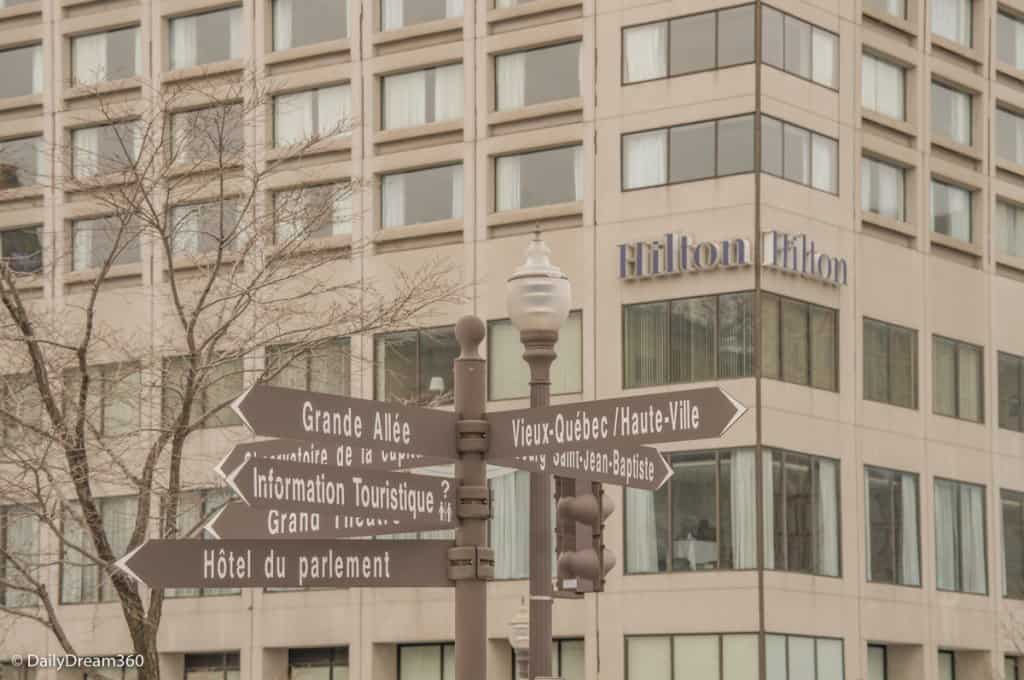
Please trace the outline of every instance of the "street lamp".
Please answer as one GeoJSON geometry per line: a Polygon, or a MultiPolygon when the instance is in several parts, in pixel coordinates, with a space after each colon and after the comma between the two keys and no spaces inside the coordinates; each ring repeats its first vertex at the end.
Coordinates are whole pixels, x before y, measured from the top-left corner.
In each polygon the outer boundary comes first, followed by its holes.
{"type": "Polygon", "coordinates": [[[524,600],[517,612],[509,624],[509,640],[513,653],[513,666],[515,670],[514,676],[515,680],[529,680],[529,616],[524,600]]]}
{"type": "MultiPolygon", "coordinates": [[[[511,322],[519,331],[530,373],[530,407],[541,407],[550,405],[550,367],[556,356],[554,349],[560,328],[568,317],[571,301],[571,287],[567,276],[550,262],[550,250],[541,238],[539,228],[526,249],[526,262],[514,271],[507,283],[507,305],[511,322]]],[[[552,479],[546,472],[530,474],[530,510],[529,639],[530,679],[551,675],[552,609],[552,571],[551,567],[552,537],[551,517],[552,479]]]]}

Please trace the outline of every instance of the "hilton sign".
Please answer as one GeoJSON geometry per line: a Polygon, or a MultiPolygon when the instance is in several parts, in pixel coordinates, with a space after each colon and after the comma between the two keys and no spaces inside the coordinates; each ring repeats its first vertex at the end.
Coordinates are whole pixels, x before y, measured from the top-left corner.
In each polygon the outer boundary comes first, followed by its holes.
{"type": "MultiPolygon", "coordinates": [[[[752,265],[753,251],[750,240],[739,238],[730,240],[693,242],[688,236],[668,233],[660,240],[619,244],[619,279],[629,280],[680,275],[719,269],[745,268],[752,265]]],[[[762,234],[762,266],[782,272],[801,276],[834,286],[847,285],[848,265],[844,258],[835,257],[818,251],[815,242],[803,234],[791,235],[778,231],[770,231],[762,234]]]]}

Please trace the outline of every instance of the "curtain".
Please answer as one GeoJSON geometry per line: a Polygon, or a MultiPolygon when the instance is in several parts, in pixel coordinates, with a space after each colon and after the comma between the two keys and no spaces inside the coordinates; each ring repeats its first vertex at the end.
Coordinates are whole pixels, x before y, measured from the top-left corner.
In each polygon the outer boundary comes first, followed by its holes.
{"type": "Polygon", "coordinates": [[[756,457],[753,449],[745,449],[732,452],[731,487],[731,506],[733,569],[757,568],[756,548],[757,544],[756,530],[756,457]]]}
{"type": "Polygon", "coordinates": [[[649,132],[637,133],[626,136],[624,146],[625,185],[627,189],[640,188],[665,184],[667,180],[667,130],[657,130],[649,132]]]}
{"type": "Polygon", "coordinates": [[[350,84],[345,84],[322,89],[318,91],[318,119],[317,123],[318,134],[323,135],[341,134],[347,132],[349,123],[351,119],[351,88],[350,84]]]}
{"type": "Polygon", "coordinates": [[[982,416],[981,411],[981,354],[977,348],[962,344],[957,346],[958,358],[958,376],[957,374],[959,402],[958,414],[960,418],[976,421],[980,421],[982,416]]]}
{"type": "Polygon", "coordinates": [[[958,528],[956,524],[956,488],[953,483],[938,479],[935,483],[935,521],[936,543],[936,583],[938,588],[945,590],[955,590],[957,586],[958,559],[955,551],[958,533],[958,528]]]}
{"type": "Polygon", "coordinates": [[[199,251],[200,205],[174,207],[171,213],[172,249],[175,254],[194,254],[199,251]]]}
{"type": "MultiPolygon", "coordinates": [[[[582,391],[582,319],[580,314],[572,313],[562,327],[555,348],[557,357],[551,368],[552,394],[578,393],[582,391]]],[[[514,337],[514,355],[520,360],[522,351],[517,331],[514,337]]],[[[528,378],[516,384],[516,388],[524,397],[528,378]]],[[[513,363],[518,364],[521,374],[529,375],[525,361],[518,360],[513,363]]]]}
{"type": "Polygon", "coordinates": [[[491,480],[495,509],[490,524],[491,536],[490,540],[495,552],[495,579],[526,578],[529,572],[529,473],[525,471],[515,471],[491,480]]]}
{"type": "Polygon", "coordinates": [[[872,511],[873,505],[871,501],[872,480],[871,475],[865,467],[864,482],[864,514],[867,527],[865,534],[866,581],[870,582],[873,580],[872,545],[872,511]]]}
{"type": "Polygon", "coordinates": [[[667,73],[667,65],[668,23],[662,22],[628,29],[624,33],[624,41],[623,50],[625,78],[627,82],[639,81],[665,77],[667,73]]]}
{"type": "Polygon", "coordinates": [[[574,189],[574,201],[580,201],[583,199],[583,167],[582,146],[575,146],[573,152],[574,189]]]}
{"type": "Polygon", "coordinates": [[[635,489],[625,489],[626,528],[625,564],[629,572],[658,572],[658,559],[657,548],[658,540],[656,528],[655,497],[654,492],[635,489]]]}
{"type": "Polygon", "coordinates": [[[142,74],[142,42],[141,37],[142,33],[141,28],[136,28],[134,31],[134,44],[133,67],[133,74],[137,76],[142,74]]]}
{"type": "Polygon", "coordinates": [[[454,64],[434,69],[434,121],[452,120],[461,118],[463,114],[464,95],[463,68],[462,64],[454,64]]]}
{"type": "Polygon", "coordinates": [[[496,162],[497,172],[497,211],[515,210],[521,207],[522,179],[521,174],[521,155],[499,157],[496,162]]]}
{"type": "Polygon", "coordinates": [[[901,525],[900,558],[901,568],[900,583],[907,585],[920,585],[919,544],[918,513],[917,487],[915,476],[910,474],[902,474],[900,487],[901,491],[901,525]]]}
{"type": "Polygon", "coordinates": [[[81,221],[73,230],[73,261],[72,266],[74,271],[81,271],[92,267],[92,246],[94,233],[94,229],[92,221],[81,221]]]}
{"type": "Polygon", "coordinates": [[[73,173],[75,177],[88,177],[97,174],[99,157],[99,145],[100,127],[92,127],[76,130],[73,134],[73,142],[74,164],[73,173]]]}
{"type": "Polygon", "coordinates": [[[438,673],[442,666],[442,647],[438,645],[425,645],[421,646],[404,646],[400,648],[399,667],[401,672],[399,680],[418,680],[438,677],[438,673]]]}
{"type": "Polygon", "coordinates": [[[195,66],[197,59],[197,33],[196,16],[187,16],[174,19],[171,23],[171,33],[172,49],[171,56],[172,68],[177,69],[195,66]]]}
{"type": "Polygon", "coordinates": [[[764,557],[763,565],[765,569],[775,569],[775,523],[773,471],[772,452],[764,451],[762,455],[763,517],[763,535],[764,557]]]}
{"type": "Polygon", "coordinates": [[[951,40],[967,45],[971,44],[970,30],[971,26],[971,0],[939,0],[932,5],[932,32],[951,40]]]}
{"type": "Polygon", "coordinates": [[[818,459],[819,485],[818,514],[819,558],[818,570],[822,575],[839,576],[839,541],[837,471],[837,463],[830,460],[818,459]]]}
{"type": "Polygon", "coordinates": [[[400,28],[404,25],[404,0],[381,0],[382,24],[382,30],[392,30],[400,28]]]}
{"type": "Polygon", "coordinates": [[[963,144],[971,144],[971,99],[970,95],[958,92],[951,91],[950,102],[950,111],[951,117],[950,124],[951,134],[954,140],[963,144]]]}
{"type": "Polygon", "coordinates": [[[42,93],[44,76],[42,47],[38,45],[33,48],[32,59],[32,94],[42,93]]]}
{"type": "Polygon", "coordinates": [[[812,79],[816,82],[826,86],[833,87],[835,83],[837,44],[837,38],[829,32],[814,27],[812,31],[812,79]]]}
{"type": "Polygon", "coordinates": [[[452,196],[451,215],[452,219],[461,219],[463,216],[464,192],[464,180],[463,167],[461,164],[452,167],[452,196]]]}
{"type": "Polygon", "coordinates": [[[837,165],[836,161],[837,153],[837,145],[835,141],[829,138],[814,134],[812,138],[812,186],[820,190],[835,193],[837,189],[837,165]]]}
{"type": "MultiPolygon", "coordinates": [[[[8,506],[4,518],[7,522],[5,534],[5,553],[12,557],[10,570],[5,578],[13,584],[23,584],[28,585],[24,577],[17,570],[17,566],[26,568],[30,573],[34,573],[39,564],[38,537],[39,522],[37,516],[29,510],[8,506]]],[[[9,606],[30,606],[34,601],[34,596],[30,593],[9,588],[0,603],[5,603],[9,606]]]]}
{"type": "Polygon", "coordinates": [[[104,80],[107,72],[107,37],[105,33],[99,33],[79,37],[74,40],[74,79],[77,84],[87,84],[96,83],[104,80]]]}
{"type": "Polygon", "coordinates": [[[340,194],[335,198],[333,210],[332,231],[332,235],[352,234],[352,208],[351,193],[346,191],[340,194]]]}
{"type": "Polygon", "coordinates": [[[962,572],[962,591],[972,593],[984,593],[987,586],[984,526],[984,489],[977,486],[963,484],[958,486],[960,491],[960,521],[962,572]]]}
{"type": "Polygon", "coordinates": [[[293,23],[293,0],[274,0],[273,7],[273,45],[275,50],[283,50],[292,47],[293,23]]]}
{"type": "Polygon", "coordinates": [[[525,74],[526,56],[523,52],[498,56],[496,66],[497,94],[498,110],[511,110],[521,108],[525,105],[525,74]]]}
{"type": "Polygon", "coordinates": [[[241,25],[242,19],[241,10],[237,8],[229,10],[229,54],[232,59],[240,57],[241,53],[242,43],[241,25]]]}
{"type": "Polygon", "coordinates": [[[382,224],[384,228],[401,226],[406,223],[405,210],[405,174],[394,174],[383,177],[382,187],[382,224]]]}
{"type": "Polygon", "coordinates": [[[625,382],[627,387],[634,387],[664,384],[668,379],[668,371],[669,341],[667,303],[655,303],[627,307],[624,312],[626,317],[624,342],[626,362],[625,371],[625,382]]]}
{"type": "MultiPolygon", "coordinates": [[[[185,492],[179,498],[178,514],[176,518],[176,525],[178,536],[183,538],[198,525],[203,518],[202,496],[201,492],[185,492]]],[[[168,597],[198,597],[201,592],[199,588],[173,588],[166,591],[168,597]]],[[[203,531],[196,531],[191,537],[202,537],[203,531]]]]}
{"type": "MultiPolygon", "coordinates": [[[[137,497],[133,496],[109,498],[102,499],[100,508],[103,526],[111,545],[114,556],[121,557],[127,552],[128,545],[134,526],[137,509],[137,497]]],[[[115,596],[109,584],[109,576],[105,576],[104,600],[113,600],[115,596]]]]}
{"type": "Polygon", "coordinates": [[[1018,68],[1024,68],[1024,22],[1020,21],[1013,21],[1014,41],[1013,40],[1014,49],[1014,57],[1015,55],[1014,65],[1018,68]]]}
{"type": "Polygon", "coordinates": [[[313,92],[307,91],[279,96],[275,98],[275,145],[284,146],[297,143],[311,137],[313,133],[313,92]]]}
{"type": "Polygon", "coordinates": [[[426,71],[420,71],[394,75],[384,78],[384,122],[387,129],[399,128],[422,124],[426,122],[426,71]]]}
{"type": "Polygon", "coordinates": [[[464,0],[445,0],[445,17],[450,18],[463,16],[464,12],[464,0]]]}

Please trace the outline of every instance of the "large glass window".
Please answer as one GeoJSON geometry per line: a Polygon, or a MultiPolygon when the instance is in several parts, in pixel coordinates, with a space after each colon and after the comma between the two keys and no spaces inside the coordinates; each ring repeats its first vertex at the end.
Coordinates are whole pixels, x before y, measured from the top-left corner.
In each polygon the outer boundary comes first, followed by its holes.
{"type": "Polygon", "coordinates": [[[763,349],[762,376],[833,391],[838,390],[838,323],[836,310],[767,293],[762,293],[762,345],[763,349]]]}
{"type": "Polygon", "coordinates": [[[1003,680],[1021,680],[1020,656],[1006,656],[1004,659],[1004,676],[1003,680]]]}
{"type": "Polygon", "coordinates": [[[185,654],[185,680],[240,680],[240,656],[238,652],[221,653],[185,654]]]}
{"type": "Polygon", "coordinates": [[[349,674],[348,647],[325,647],[323,648],[293,648],[288,650],[289,680],[348,680],[349,674]]]}
{"type": "MultiPolygon", "coordinates": [[[[222,487],[218,488],[184,492],[179,497],[179,506],[175,521],[176,528],[180,537],[197,538],[208,540],[213,538],[202,526],[211,518],[233,497],[229,489],[222,487]]],[[[241,594],[239,588],[224,588],[198,587],[196,588],[174,588],[165,590],[165,596],[171,598],[206,597],[241,594]]]]}
{"type": "Polygon", "coordinates": [[[195,255],[220,250],[224,251],[234,249],[238,244],[243,226],[240,222],[241,216],[237,199],[224,199],[226,200],[175,206],[170,210],[168,229],[170,233],[172,252],[176,255],[195,255]]]}
{"type": "Polygon", "coordinates": [[[287,388],[340,395],[349,395],[351,387],[351,362],[350,339],[345,337],[320,342],[307,349],[298,348],[294,345],[277,345],[269,346],[266,351],[266,374],[270,384],[287,388]]]}
{"type": "Polygon", "coordinates": [[[941,590],[980,594],[987,593],[987,574],[985,516],[985,492],[983,486],[936,478],[934,490],[936,558],[936,576],[937,588],[941,590]]]}
{"type": "Polygon", "coordinates": [[[273,194],[275,242],[279,244],[290,244],[301,243],[307,240],[348,234],[352,233],[352,190],[348,183],[305,186],[293,189],[278,191],[273,194]]]}
{"type": "MultiPolygon", "coordinates": [[[[141,423],[141,408],[139,397],[142,387],[142,371],[138,362],[120,362],[89,367],[89,394],[87,419],[89,428],[102,436],[113,436],[136,433],[141,423]]],[[[76,370],[65,373],[65,408],[77,408],[79,376],[76,370]]]]}
{"type": "Polygon", "coordinates": [[[871,582],[916,586],[920,585],[920,568],[918,476],[912,473],[873,467],[865,467],[865,489],[867,509],[867,580],[871,582]]]}
{"type": "MultiPolygon", "coordinates": [[[[230,404],[243,390],[244,366],[241,358],[224,357],[216,362],[201,364],[200,369],[206,371],[199,378],[203,383],[191,404],[189,423],[205,428],[236,426],[242,423],[230,404]]],[[[163,420],[165,427],[171,428],[180,414],[190,360],[186,355],[164,359],[163,399],[163,420]]]]}
{"type": "Polygon", "coordinates": [[[1024,357],[1015,356],[1007,353],[998,352],[999,427],[1024,433],[1024,357]]]}
{"type": "Polygon", "coordinates": [[[764,456],[764,502],[765,568],[810,573],[827,576],[840,576],[839,467],[838,461],[826,458],[773,449],[764,456]]]}
{"type": "Polygon", "coordinates": [[[464,10],[464,0],[380,0],[380,13],[381,31],[395,30],[407,26],[438,20],[463,16],[464,10]]]}
{"type": "Polygon", "coordinates": [[[352,117],[350,84],[346,83],[276,96],[273,99],[274,121],[274,146],[280,147],[298,143],[315,138],[328,137],[349,132],[352,117]]]}
{"type": "Polygon", "coordinates": [[[693,454],[675,454],[667,457],[674,471],[671,481],[656,492],[627,489],[625,504],[625,569],[627,573],[641,573],[675,571],[701,571],[719,569],[756,569],[756,458],[752,448],[693,454]]]}
{"type": "Polygon", "coordinates": [[[636,304],[623,307],[624,367],[623,382],[627,388],[752,376],[753,314],[752,293],[732,294],[636,304]]]}
{"type": "Polygon", "coordinates": [[[941,83],[933,81],[931,85],[931,132],[933,136],[948,139],[959,144],[966,145],[972,144],[972,95],[963,91],[941,83]]]}
{"type": "Polygon", "coordinates": [[[451,403],[453,384],[453,362],[460,352],[452,326],[396,332],[375,336],[375,399],[422,405],[438,405],[451,403]]]}
{"type": "Polygon", "coordinates": [[[399,645],[397,657],[398,665],[397,680],[455,680],[455,649],[454,644],[425,644],[399,645]]]}
{"type": "Polygon", "coordinates": [[[194,163],[231,164],[239,162],[245,145],[242,107],[235,103],[174,113],[171,117],[172,149],[172,160],[177,163],[194,163]]]}
{"type": "Polygon", "coordinates": [[[30,45],[11,49],[0,50],[0,71],[4,76],[0,81],[0,98],[23,96],[42,93],[43,85],[43,61],[41,45],[30,45]]]}
{"type": "Polygon", "coordinates": [[[885,645],[880,645],[868,644],[868,657],[867,680],[888,680],[888,671],[887,648],[885,645]]]}
{"type": "MultiPolygon", "coordinates": [[[[529,368],[522,356],[524,351],[518,331],[508,319],[488,322],[488,379],[489,399],[494,400],[525,398],[529,395],[529,368]]],[[[570,394],[582,392],[582,313],[574,310],[560,330],[555,349],[557,357],[551,366],[551,394],[570,394]]]]}
{"type": "Polygon", "coordinates": [[[905,196],[906,172],[904,168],[870,157],[863,157],[861,163],[861,184],[862,210],[901,222],[906,220],[905,206],[906,202],[905,196]]]}
{"type": "Polygon", "coordinates": [[[216,62],[241,58],[243,42],[242,25],[242,12],[240,7],[232,7],[208,12],[171,18],[169,22],[169,61],[171,70],[203,65],[216,62]]]}
{"type": "Polygon", "coordinates": [[[26,226],[0,230],[0,257],[6,266],[13,272],[21,274],[38,273],[42,268],[41,226],[26,226]]]}
{"type": "Polygon", "coordinates": [[[496,208],[497,212],[578,201],[582,200],[583,187],[582,146],[576,145],[520,154],[501,156],[495,159],[496,187],[496,208]]]}
{"type": "Polygon", "coordinates": [[[999,199],[996,205],[997,246],[1000,253],[1014,257],[1024,257],[1024,207],[999,199]]]}
{"type": "Polygon", "coordinates": [[[498,55],[495,59],[496,103],[498,111],[512,110],[546,102],[578,97],[580,93],[580,41],[567,43],[498,55]]]}
{"type": "Polygon", "coordinates": [[[463,65],[458,63],[386,76],[382,78],[383,116],[382,129],[395,129],[463,118],[463,65]]]}
{"type": "Polygon", "coordinates": [[[116,173],[128,170],[139,157],[141,129],[138,121],[127,121],[76,129],[71,132],[72,154],[72,168],[74,177],[79,178],[116,173]]]}
{"type": "Polygon", "coordinates": [[[932,179],[931,184],[931,197],[932,231],[936,233],[945,235],[964,242],[970,243],[973,237],[972,214],[973,195],[969,189],[932,179]]]}
{"type": "Polygon", "coordinates": [[[766,5],[762,10],[762,35],[764,63],[830,88],[838,88],[838,38],[836,34],[779,11],[766,5]]]}
{"type": "Polygon", "coordinates": [[[759,677],[758,638],[757,634],[626,636],[626,680],[746,680],[759,677]]]}
{"type": "Polygon", "coordinates": [[[834,193],[838,192],[838,145],[836,140],[774,118],[762,116],[762,172],[793,181],[823,191],[834,193]]]}
{"type": "Polygon", "coordinates": [[[73,221],[71,225],[72,251],[72,271],[79,271],[102,267],[109,261],[112,266],[119,265],[134,264],[140,262],[140,252],[139,229],[135,226],[123,224],[115,217],[102,217],[100,218],[73,221]]]}
{"type": "Polygon", "coordinates": [[[1024,164],[1024,115],[998,106],[996,113],[996,152],[999,159],[1008,161],[1017,164],[1024,164]]]}
{"type": "Polygon", "coordinates": [[[938,676],[939,680],[956,680],[956,660],[954,651],[944,650],[938,650],[938,676]]]}
{"type": "Polygon", "coordinates": [[[622,78],[625,83],[639,82],[749,63],[754,62],[754,8],[752,4],[629,27],[623,30],[623,49],[622,78]]]}
{"type": "Polygon", "coordinates": [[[972,47],[973,0],[931,0],[931,29],[934,34],[960,44],[966,47],[972,47]]]}
{"type": "Polygon", "coordinates": [[[45,175],[46,149],[42,135],[10,139],[0,141],[0,191],[7,189],[37,185],[45,175]]]}
{"type": "Polygon", "coordinates": [[[913,409],[917,409],[917,330],[865,318],[863,327],[864,359],[864,399],[882,402],[913,409]]]}
{"type": "MultiPolygon", "coordinates": [[[[117,598],[110,577],[89,555],[93,553],[92,537],[84,524],[80,509],[68,508],[63,517],[61,556],[61,604],[70,604],[113,601],[117,598]]],[[[133,496],[97,498],[96,500],[103,527],[115,557],[121,557],[126,553],[135,522],[137,510],[137,497],[133,496]]]]}
{"type": "Polygon", "coordinates": [[[997,14],[997,33],[996,37],[997,56],[1000,61],[1017,69],[1024,69],[1024,19],[1017,15],[1013,15],[1000,10],[997,14]]]}
{"type": "Polygon", "coordinates": [[[905,19],[907,16],[906,0],[864,0],[863,8],[905,19]]]}
{"type": "Polygon", "coordinates": [[[72,37],[71,49],[73,80],[76,85],[85,85],[127,78],[141,74],[141,33],[138,26],[72,37]]]}
{"type": "Polygon", "coordinates": [[[461,163],[385,175],[381,181],[382,227],[387,228],[451,219],[461,219],[463,215],[463,167],[461,163]]]}
{"type": "Polygon", "coordinates": [[[26,576],[25,571],[34,578],[36,569],[40,567],[39,538],[40,525],[37,513],[26,507],[14,506],[0,507],[0,554],[4,555],[0,562],[0,607],[23,607],[36,605],[37,599],[32,591],[31,578],[26,576]]]}
{"type": "Polygon", "coordinates": [[[979,346],[938,336],[933,336],[933,409],[936,414],[977,422],[982,422],[984,418],[983,397],[983,350],[979,346]]]}
{"type": "Polygon", "coordinates": [[[273,0],[272,7],[273,35],[273,50],[278,51],[343,38],[348,35],[348,0],[273,0]]]}
{"type": "Polygon", "coordinates": [[[735,117],[627,134],[622,136],[622,185],[624,190],[635,189],[744,173],[753,172],[753,115],[735,117]]]}
{"type": "Polygon", "coordinates": [[[44,421],[43,408],[34,377],[29,374],[7,374],[0,377],[0,402],[3,415],[0,419],[0,441],[14,449],[27,444],[32,445],[30,431],[21,424],[38,425],[44,421]]]}
{"type": "Polygon", "coordinates": [[[902,121],[905,117],[905,68],[874,55],[865,53],[862,57],[862,106],[866,109],[902,121]]]}
{"type": "Polygon", "coordinates": [[[766,680],[844,680],[844,662],[843,643],[841,639],[769,634],[765,637],[766,655],[766,680]]]}
{"type": "MultiPolygon", "coordinates": [[[[1003,596],[1016,599],[1024,599],[1024,493],[1002,489],[1001,494],[1002,528],[1003,538],[1003,596]]],[[[1016,676],[1006,676],[1011,679],[1016,676]]]]}

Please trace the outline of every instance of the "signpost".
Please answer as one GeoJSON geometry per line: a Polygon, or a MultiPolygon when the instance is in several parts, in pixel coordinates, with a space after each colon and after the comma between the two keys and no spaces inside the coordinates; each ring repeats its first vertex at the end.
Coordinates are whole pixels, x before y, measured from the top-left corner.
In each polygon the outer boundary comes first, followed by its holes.
{"type": "Polygon", "coordinates": [[[305,443],[284,439],[271,439],[237,444],[213,469],[225,479],[249,458],[263,458],[351,470],[400,470],[442,464],[451,464],[451,460],[433,457],[409,456],[398,457],[389,455],[382,449],[372,450],[369,455],[364,456],[351,445],[343,443],[305,443]]]}
{"type": "Polygon", "coordinates": [[[493,464],[525,470],[535,473],[545,473],[558,477],[566,477],[595,482],[608,483],[630,488],[653,491],[659,489],[673,474],[672,468],[657,449],[643,446],[620,449],[614,446],[598,448],[589,447],[566,449],[554,453],[525,455],[492,461],[493,464]]]}

